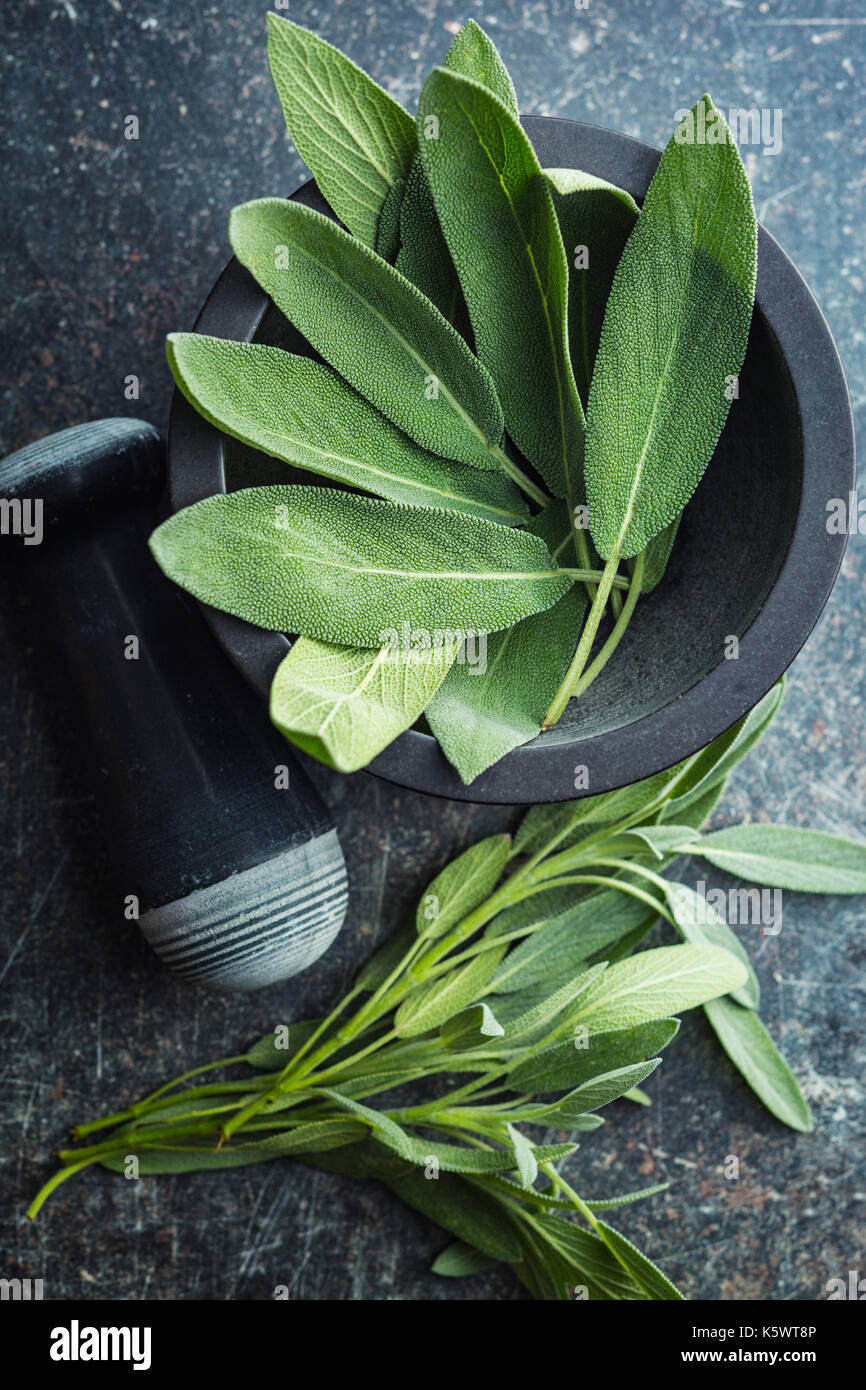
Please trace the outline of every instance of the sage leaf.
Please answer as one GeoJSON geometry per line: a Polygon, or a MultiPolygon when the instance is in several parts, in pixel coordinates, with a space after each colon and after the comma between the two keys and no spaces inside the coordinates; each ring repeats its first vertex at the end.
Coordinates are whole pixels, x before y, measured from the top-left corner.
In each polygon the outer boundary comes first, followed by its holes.
{"type": "Polygon", "coordinates": [[[650,540],[645,548],[644,557],[644,568],[641,586],[641,593],[648,593],[657,587],[665,573],[678,531],[681,518],[681,514],[650,540]]]}
{"type": "Polygon", "coordinates": [[[538,1173],[538,1163],[533,1147],[530,1142],[515,1126],[509,1123],[506,1127],[513,1150],[522,1189],[529,1189],[533,1187],[538,1173]]]}
{"type": "MultiPolygon", "coordinates": [[[[426,711],[426,718],[444,753],[467,785],[510,751],[537,736],[544,715],[568,667],[587,605],[584,588],[576,585],[551,608],[487,638],[486,670],[465,663],[453,665],[426,711]]],[[[554,558],[561,559],[571,543],[571,526],[568,508],[558,500],[539,513],[526,529],[543,539],[554,558]]]]}
{"type": "Polygon", "coordinates": [[[550,1113],[549,1124],[556,1128],[561,1120],[566,1127],[573,1118],[595,1110],[619,1098],[648,1077],[660,1064],[661,1058],[651,1060],[603,1073],[578,1087],[563,1098],[550,1113]]]}
{"type": "Polygon", "coordinates": [[[457,1051],[469,1050],[488,1043],[491,1038],[503,1036],[505,1031],[485,1002],[469,1007],[446,1021],[439,1033],[444,1046],[457,1051]]]}
{"type": "Polygon", "coordinates": [[[708,1002],[704,1007],[708,1018],[725,1051],[764,1105],[783,1123],[800,1132],[811,1132],[813,1124],[812,1116],[791,1069],[776,1047],[762,1022],[755,1012],[744,1008],[729,998],[723,997],[708,1002]]]}
{"type": "MultiPolygon", "coordinates": [[[[607,965],[603,963],[589,968],[574,979],[552,993],[544,992],[541,1000],[512,1020],[506,1022],[505,1034],[508,1047],[535,1038],[568,1007],[585,992],[605,969],[607,965]]],[[[500,1012],[507,1018],[507,1007],[500,1012]]],[[[519,996],[513,995],[510,1000],[516,1000],[519,996]]]]}
{"type": "Polygon", "coordinates": [[[660,1194],[669,1189],[670,1183],[662,1183],[611,1198],[589,1201],[586,1204],[594,1214],[627,1205],[660,1194]]]}
{"type": "Polygon", "coordinates": [[[268,12],[268,61],[288,130],[301,158],[308,164],[324,197],[352,233],[373,247],[381,212],[390,188],[406,174],[417,145],[413,118],[365,73],[338,50],[308,30],[268,12]]]}
{"type": "Polygon", "coordinates": [[[415,1165],[374,1139],[370,1128],[365,1128],[366,1138],[338,1150],[324,1153],[311,1153],[301,1156],[300,1161],[313,1168],[352,1177],[377,1179],[390,1184],[394,1179],[414,1173],[415,1165]]]}
{"type": "Polygon", "coordinates": [[[602,1221],[598,1222],[605,1241],[634,1280],[645,1292],[650,1299],[657,1301],[684,1301],[683,1296],[657,1266],[645,1256],[629,1241],[620,1233],[602,1221]]]}
{"type": "Polygon", "coordinates": [[[413,725],[445,677],[457,649],[452,645],[435,651],[395,649],[388,645],[375,652],[368,649],[342,646],[301,637],[297,639],[275,673],[270,693],[270,715],[273,723],[292,743],[328,766],[348,774],[365,766],[400,734],[413,725]]]}
{"type": "Polygon", "coordinates": [[[688,854],[690,845],[700,839],[699,832],[687,825],[665,825],[636,827],[612,835],[603,842],[603,853],[643,857],[650,855],[660,862],[673,855],[688,854]]]}
{"type": "Polygon", "coordinates": [[[504,1206],[479,1188],[456,1175],[443,1171],[436,1180],[427,1180],[423,1174],[415,1171],[391,1181],[389,1185],[404,1201],[443,1228],[494,1260],[512,1263],[521,1259],[521,1249],[514,1226],[504,1206]]]}
{"type": "Polygon", "coordinates": [[[578,898],[545,925],[537,927],[526,939],[515,944],[491,978],[490,987],[492,993],[509,993],[545,981],[553,987],[574,977],[590,956],[605,949],[647,918],[647,910],[644,904],[615,890],[606,890],[590,897],[578,898]]]}
{"type": "Polygon", "coordinates": [[[441,1277],[459,1278],[466,1277],[494,1266],[498,1261],[460,1240],[456,1240],[442,1251],[431,1266],[431,1271],[441,1277]]]}
{"type": "Polygon", "coordinates": [[[349,1076],[341,1073],[340,1082],[341,1093],[352,1098],[361,1100],[412,1081],[417,1074],[413,1066],[388,1071],[372,1072],[366,1075],[349,1076]]]}
{"type": "MultiPolygon", "coordinates": [[[[508,1112],[512,1119],[526,1124],[542,1126],[548,1130],[553,1122],[550,1117],[556,1109],[556,1105],[543,1105],[538,1107],[514,1110],[508,1112]]],[[[604,1124],[604,1118],[599,1115],[587,1113],[588,1114],[574,1114],[565,1122],[556,1121],[557,1128],[566,1128],[572,1133],[593,1132],[604,1124]]],[[[565,1203],[565,1207],[571,1207],[571,1203],[565,1203]]]]}
{"type": "Polygon", "coordinates": [[[158,563],[169,577],[200,599],[261,627],[301,634],[330,642],[378,649],[408,627],[431,635],[481,625],[495,630],[555,602],[571,586],[570,576],[557,570],[542,542],[528,534],[456,513],[440,513],[312,486],[271,486],[211,496],[169,517],[153,534],[149,544],[158,563]]]}
{"type": "Polygon", "coordinates": [[[728,413],[731,381],[739,374],[745,353],[753,305],[756,268],[756,223],[750,188],[737,148],[723,117],[705,95],[679,125],[664,152],[637,221],[619,261],[604,320],[587,411],[585,475],[591,535],[603,558],[634,556],[679,515],[703,475],[728,413]],[[687,140],[697,124],[708,138],[687,140]]]}
{"type": "Polygon", "coordinates": [[[322,1020],[310,1020],[288,1025],[285,1029],[278,1028],[259,1039],[248,1051],[244,1060],[252,1067],[265,1071],[281,1070],[318,1027],[322,1020]]]}
{"type": "Polygon", "coordinates": [[[668,802],[662,811],[662,820],[673,819],[698,831],[709,819],[719,802],[727,784],[727,779],[723,776],[720,781],[715,782],[697,795],[678,802],[668,802]]]}
{"type": "Polygon", "coordinates": [[[575,1038],[559,1042],[515,1064],[509,1072],[509,1085],[516,1091],[544,1092],[565,1091],[583,1084],[604,1073],[643,1062],[664,1048],[676,1035],[679,1029],[679,1020],[667,1018],[628,1028],[588,1034],[582,1033],[575,1038]]]}
{"type": "Polygon", "coordinates": [[[477,22],[470,19],[461,28],[452,41],[442,65],[448,70],[478,82],[496,96],[517,119],[518,103],[512,80],[493,42],[477,22]]]}
{"type": "MultiPolygon", "coordinates": [[[[484,1149],[447,1144],[419,1137],[401,1130],[398,1136],[393,1136],[390,1131],[383,1129],[377,1135],[378,1140],[415,1164],[419,1168],[445,1172],[480,1175],[513,1171],[517,1165],[516,1155],[511,1148],[484,1149]]],[[[531,1146],[528,1140],[523,1140],[536,1161],[553,1161],[569,1155],[576,1147],[572,1144],[531,1146]]]]}
{"type": "Polygon", "coordinates": [[[400,213],[400,248],[396,260],[397,269],[433,303],[446,320],[465,336],[468,329],[468,315],[464,325],[462,318],[466,311],[456,270],[440,227],[432,195],[419,152],[410,167],[400,213]]]}
{"type": "Polygon", "coordinates": [[[752,882],[796,891],[835,894],[866,894],[866,844],[819,832],[793,827],[763,824],[744,824],[712,832],[689,847],[689,852],[706,859],[716,867],[752,882]]]}
{"type": "MultiPolygon", "coordinates": [[[[465,305],[453,261],[440,227],[432,195],[419,152],[415,153],[409,173],[400,216],[401,247],[397,260],[398,269],[418,287],[466,337],[469,328],[467,319],[464,330],[465,305]]],[[[443,64],[446,68],[472,78],[486,86],[517,115],[517,101],[511,80],[491,40],[473,20],[469,20],[454,37],[443,64]]]]}
{"type": "Polygon", "coordinates": [[[382,1112],[367,1106],[336,1089],[325,1087],[317,1087],[315,1093],[327,1097],[369,1126],[379,1142],[394,1150],[401,1157],[411,1160],[414,1156],[414,1138],[403,1129],[398,1123],[382,1112]]]}
{"type": "Polygon", "coordinates": [[[234,208],[228,230],[235,254],[311,344],[356,389],[426,450],[484,469],[501,469],[504,456],[493,452],[503,433],[502,411],[489,375],[458,333],[408,279],[329,219],[296,202],[263,198],[234,208]]]}
{"type": "Polygon", "coordinates": [[[430,883],[424,893],[416,911],[416,931],[432,941],[447,933],[489,897],[502,874],[508,859],[510,847],[510,837],[506,835],[494,835],[476,843],[452,860],[430,883]]]}
{"type": "MultiPolygon", "coordinates": [[[[377,226],[374,249],[380,257],[393,264],[398,254],[400,242],[400,222],[401,208],[407,185],[409,174],[404,178],[399,178],[389,189],[382,206],[377,226]]],[[[413,157],[413,163],[419,158],[417,151],[413,157]]],[[[410,172],[413,164],[409,165],[410,172]]]]}
{"type": "Polygon", "coordinates": [[[760,987],[749,957],[736,935],[710,903],[687,885],[666,880],[665,896],[675,921],[677,929],[684,940],[693,944],[710,944],[728,950],[739,959],[747,971],[745,983],[731,992],[731,997],[746,1008],[758,1009],[760,1001],[760,987]]]}
{"type": "Polygon", "coordinates": [[[412,1135],[410,1139],[410,1151],[416,1166],[455,1173],[474,1174],[496,1173],[510,1171],[515,1167],[514,1155],[507,1149],[480,1149],[442,1143],[412,1135]]]}
{"type": "Polygon", "coordinates": [[[557,496],[567,496],[571,504],[583,501],[583,413],[571,369],[567,339],[567,264],[550,190],[531,145],[514,114],[479,82],[439,67],[427,79],[420,98],[418,114],[419,147],[442,229],[455,264],[469,311],[477,354],[494,379],[511,437],[557,496]]]}
{"type": "Polygon", "coordinates": [[[428,453],[401,431],[328,366],[268,345],[232,342],[194,333],[168,335],[167,350],[169,365],[182,392],[204,418],[228,434],[287,463],[390,500],[464,512],[510,526],[526,520],[528,512],[515,485],[501,473],[470,468],[428,453]]]}
{"type": "Polygon", "coordinates": [[[549,886],[540,886],[525,898],[501,909],[485,928],[484,936],[501,936],[519,932],[524,934],[558,920],[571,909],[582,896],[581,886],[570,883],[560,884],[555,881],[549,886]]]}
{"type": "Polygon", "coordinates": [[[654,803],[673,779],[676,769],[668,770],[617,790],[568,802],[531,807],[522,821],[514,838],[514,851],[533,856],[569,848],[583,837],[587,825],[596,828],[631,816],[654,803]]]}
{"type": "MultiPolygon", "coordinates": [[[[456,270],[440,226],[432,194],[421,159],[420,152],[416,152],[408,175],[406,191],[402,202],[400,223],[401,247],[397,260],[398,269],[422,291],[466,338],[471,330],[456,270]]],[[[470,19],[454,38],[445,59],[445,67],[472,78],[486,86],[517,114],[516,98],[510,78],[492,43],[476,23],[470,19]]]]}
{"type": "Polygon", "coordinates": [[[644,1288],[635,1282],[600,1238],[567,1220],[552,1214],[540,1216],[538,1223],[555,1248],[567,1258],[567,1280],[572,1284],[586,1286],[590,1301],[641,1301],[648,1298],[644,1288]]]}
{"type": "Polygon", "coordinates": [[[461,967],[443,976],[420,985],[409,994],[396,1011],[394,1018],[394,1027],[399,1037],[413,1037],[438,1027],[454,1014],[476,1000],[505,951],[504,947],[481,953],[461,967]]]}
{"type": "Polygon", "coordinates": [[[605,310],[619,259],[639,213],[637,205],[629,193],[605,181],[579,170],[550,168],[545,171],[550,187],[568,264],[568,332],[571,362],[581,403],[586,406],[605,310]]]}
{"type": "Polygon", "coordinates": [[[684,945],[651,949],[611,966],[592,982],[568,1016],[568,1025],[584,1024],[592,1033],[620,1027],[627,1028],[691,1008],[743,984],[747,973],[742,963],[728,951],[714,946],[684,945]]]}

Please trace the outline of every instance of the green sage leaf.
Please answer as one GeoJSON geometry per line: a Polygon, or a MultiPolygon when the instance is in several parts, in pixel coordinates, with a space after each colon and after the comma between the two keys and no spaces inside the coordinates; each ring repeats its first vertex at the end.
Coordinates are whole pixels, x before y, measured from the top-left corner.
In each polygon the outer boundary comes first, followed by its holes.
{"type": "Polygon", "coordinates": [[[611,966],[592,982],[567,1017],[568,1027],[584,1024],[592,1032],[631,1027],[697,1006],[718,995],[727,993],[743,984],[747,973],[743,963],[728,951],[714,946],[684,945],[651,949],[611,966]]]}
{"type": "Polygon", "coordinates": [[[568,264],[568,331],[571,361],[580,400],[586,406],[605,310],[619,258],[640,211],[629,193],[603,180],[577,169],[545,169],[550,186],[568,264]]]}
{"type": "Polygon", "coordinates": [[[416,911],[416,933],[433,940],[447,933],[490,896],[504,870],[510,852],[510,837],[506,835],[494,835],[474,844],[451,861],[430,883],[424,893],[416,911]]]}
{"type": "Polygon", "coordinates": [[[587,1206],[595,1213],[601,1212],[632,1204],[643,1199],[658,1195],[668,1190],[670,1183],[662,1183],[607,1199],[587,1201],[587,1206]]]}
{"type": "Polygon", "coordinates": [[[462,1011],[446,1021],[439,1034],[445,1046],[456,1051],[470,1050],[488,1043],[491,1038],[503,1036],[505,1031],[486,1003],[480,1003],[462,1011]]]}
{"type": "Polygon", "coordinates": [[[600,1220],[598,1224],[608,1245],[612,1246],[619,1260],[625,1267],[635,1282],[644,1290],[648,1297],[655,1301],[684,1301],[683,1296],[657,1266],[644,1255],[620,1233],[600,1220]]]}
{"type": "Polygon", "coordinates": [[[492,977],[490,987],[493,993],[509,993],[544,981],[556,987],[574,977],[590,956],[604,949],[643,922],[648,917],[646,905],[615,890],[608,890],[589,897],[578,898],[545,925],[537,927],[526,939],[515,944],[492,977]]]}
{"type": "Polygon", "coordinates": [[[406,1132],[403,1128],[387,1115],[358,1101],[333,1088],[317,1087],[315,1093],[327,1097],[369,1126],[379,1142],[394,1150],[398,1155],[409,1160],[414,1159],[414,1137],[406,1132]]]}
{"type": "Polygon", "coordinates": [[[427,1180],[422,1172],[415,1171],[391,1181],[389,1185],[404,1201],[443,1228],[494,1260],[512,1263],[521,1259],[521,1249],[514,1225],[504,1205],[479,1188],[456,1175],[442,1171],[436,1180],[427,1180]]]}
{"type": "Polygon", "coordinates": [[[453,1015],[475,1001],[507,948],[482,952],[465,964],[443,976],[420,985],[410,993],[396,1011],[394,1018],[394,1027],[400,1037],[413,1037],[438,1027],[453,1015]]]}
{"type": "Polygon", "coordinates": [[[666,803],[662,810],[661,817],[663,821],[674,820],[698,831],[709,819],[724,793],[727,783],[727,778],[723,776],[719,781],[712,784],[695,796],[686,798],[682,801],[673,801],[666,803]]]}
{"type": "MultiPolygon", "coordinates": [[[[508,1047],[534,1039],[590,988],[607,967],[603,963],[591,967],[553,993],[545,992],[539,1001],[513,1019],[506,1022],[505,1033],[508,1047]]],[[[499,1011],[507,1018],[507,1007],[499,1011]]],[[[513,994],[510,1000],[515,1000],[518,996],[513,994]]]]}
{"type": "Polygon", "coordinates": [[[585,472],[591,534],[601,556],[634,556],[679,515],[704,473],[728,413],[731,382],[737,378],[744,358],[753,306],[756,266],[756,222],[749,183],[730,131],[709,97],[702,98],[678,126],[663,155],[617,269],[604,320],[587,413],[585,472]]]}
{"type": "Polygon", "coordinates": [[[574,1038],[556,1043],[533,1056],[517,1061],[509,1073],[509,1086],[515,1090],[544,1093],[569,1090],[605,1073],[643,1062],[666,1047],[679,1031],[679,1020],[663,1019],[632,1027],[596,1033],[582,1032],[574,1038]]]}
{"type": "Polygon", "coordinates": [[[655,802],[674,777],[676,769],[670,769],[617,790],[567,802],[532,807],[522,821],[514,838],[514,851],[532,856],[569,848],[583,837],[587,825],[597,828],[629,817],[655,802]]]}
{"type": "Polygon", "coordinates": [[[365,73],[338,50],[308,30],[268,12],[268,61],[288,130],[301,157],[310,168],[324,197],[352,233],[373,247],[383,205],[392,186],[405,175],[418,144],[412,117],[365,73]]]}
{"type": "MultiPolygon", "coordinates": [[[[586,595],[582,586],[576,585],[545,614],[535,615],[487,638],[486,670],[465,663],[453,665],[425,712],[428,722],[444,753],[467,784],[509,752],[538,735],[543,718],[567,670],[586,609],[586,595]]],[[[566,564],[571,545],[571,521],[566,505],[557,501],[536,516],[526,529],[543,539],[554,557],[566,564]]]]}
{"type": "Polygon", "coordinates": [[[389,264],[326,217],[296,202],[264,198],[233,209],[228,233],[236,255],[312,345],[356,389],[426,450],[484,469],[501,469],[503,458],[491,452],[501,439],[504,420],[491,378],[462,338],[414,285],[389,264]]]}
{"type": "MultiPolygon", "coordinates": [[[[392,265],[398,254],[400,242],[400,224],[401,208],[409,177],[408,172],[406,178],[400,178],[390,187],[383,203],[378,221],[374,248],[377,254],[392,265]]],[[[410,173],[415,160],[419,157],[416,151],[409,169],[410,173]]]]}
{"type": "Polygon", "coordinates": [[[446,320],[465,336],[464,329],[468,329],[468,318],[456,270],[440,226],[428,180],[419,153],[412,160],[400,214],[400,248],[396,261],[397,269],[433,303],[446,320]]]}
{"type": "Polygon", "coordinates": [[[742,1007],[731,999],[724,997],[709,1001],[704,1007],[708,1018],[725,1051],[764,1105],[783,1123],[800,1132],[811,1132],[813,1124],[812,1116],[793,1073],[756,1013],[742,1007]]]}
{"type": "Polygon", "coordinates": [[[353,1144],[334,1151],[300,1155],[300,1161],[310,1167],[351,1177],[376,1179],[389,1183],[394,1179],[414,1172],[416,1166],[375,1139],[370,1129],[363,1126],[366,1137],[353,1144]]]}
{"type": "Polygon", "coordinates": [[[422,629],[433,640],[447,630],[503,627],[557,601],[570,586],[570,576],[558,571],[540,539],[477,518],[400,505],[345,493],[336,489],[301,486],[271,486],[211,496],[171,516],[153,534],[150,543],[154,557],[169,577],[200,599],[264,628],[293,632],[341,644],[379,649],[384,642],[400,641],[405,627],[422,629]]]}
{"type": "Polygon", "coordinates": [[[531,145],[513,113],[479,82],[439,67],[427,79],[420,98],[418,114],[419,147],[442,229],[455,264],[469,311],[477,354],[492,376],[504,410],[508,432],[556,495],[568,497],[572,505],[583,500],[583,413],[571,369],[567,339],[567,264],[550,190],[531,145]]]}
{"type": "Polygon", "coordinates": [[[642,1301],[648,1297],[643,1288],[635,1282],[600,1238],[567,1220],[552,1214],[540,1216],[538,1223],[556,1251],[566,1258],[565,1272],[571,1286],[585,1286],[590,1301],[642,1301]]]}
{"type": "Polygon", "coordinates": [[[504,474],[476,469],[433,456],[406,436],[328,366],[266,345],[232,342],[194,333],[168,335],[168,360],[181,391],[205,419],[235,438],[274,457],[314,473],[394,501],[464,512],[506,525],[525,521],[528,512],[514,484],[504,474]]]}
{"type": "Polygon", "coordinates": [[[648,593],[657,587],[665,573],[678,531],[681,518],[681,514],[650,540],[645,548],[644,570],[641,586],[641,593],[648,593]]]}
{"type": "Polygon", "coordinates": [[[706,859],[716,867],[749,881],[795,891],[835,894],[866,894],[866,844],[819,832],[793,827],[763,824],[744,824],[712,832],[689,847],[689,852],[706,859]]]}
{"type": "MultiPolygon", "coordinates": [[[[466,337],[463,321],[466,316],[465,304],[454,264],[441,229],[420,152],[416,152],[410,168],[400,214],[401,247],[397,260],[398,269],[420,289],[466,337]]],[[[511,80],[491,40],[473,20],[469,20],[454,38],[444,61],[445,67],[483,84],[517,115],[517,102],[511,80]]]]}
{"type": "Polygon", "coordinates": [[[549,1123],[555,1128],[561,1121],[565,1127],[574,1118],[596,1110],[620,1097],[647,1078],[660,1064],[661,1058],[650,1060],[601,1074],[582,1084],[563,1098],[550,1114],[549,1123]]]}
{"type": "Polygon", "coordinates": [[[431,1271],[441,1277],[462,1278],[490,1268],[499,1262],[460,1240],[456,1240],[443,1250],[431,1266],[431,1271]]]}
{"type": "Polygon", "coordinates": [[[271,686],[270,717],[278,729],[294,744],[328,766],[348,774],[363,767],[416,721],[448,672],[456,651],[454,644],[436,651],[395,649],[387,645],[378,651],[324,643],[308,638],[298,638],[277,669],[271,686]]]}
{"type": "Polygon", "coordinates": [[[626,855],[630,857],[650,855],[658,861],[689,852],[689,846],[700,839],[699,833],[689,825],[655,825],[637,827],[615,834],[604,840],[602,852],[606,854],[626,855]]]}
{"type": "Polygon", "coordinates": [[[665,897],[675,919],[677,929],[684,940],[693,944],[711,944],[730,951],[744,966],[747,973],[745,983],[731,993],[731,997],[746,1008],[758,1009],[760,1001],[760,987],[749,957],[737,936],[709,902],[685,884],[666,880],[665,897]]]}
{"type": "Polygon", "coordinates": [[[454,37],[442,65],[448,70],[473,80],[491,92],[510,110],[514,117],[518,118],[518,103],[512,80],[493,42],[477,22],[470,18],[454,37]]]}
{"type": "Polygon", "coordinates": [[[534,1149],[529,1140],[513,1125],[508,1122],[506,1129],[511,1142],[522,1189],[532,1189],[538,1173],[538,1163],[534,1149]]]}
{"type": "Polygon", "coordinates": [[[665,810],[666,819],[680,820],[679,813],[726,778],[737,764],[749,753],[766,731],[779,710],[784,694],[784,678],[776,684],[750,712],[685,764],[680,765],[684,770],[677,780],[665,810]]]}

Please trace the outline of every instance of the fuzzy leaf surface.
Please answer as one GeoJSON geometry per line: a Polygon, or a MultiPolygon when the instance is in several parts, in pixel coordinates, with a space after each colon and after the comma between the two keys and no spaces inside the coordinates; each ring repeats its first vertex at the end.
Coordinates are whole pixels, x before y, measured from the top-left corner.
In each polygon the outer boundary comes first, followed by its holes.
{"type": "Polygon", "coordinates": [[[531,535],[475,518],[352,495],[335,489],[288,485],[252,488],[209,497],[169,517],[153,534],[149,545],[167,576],[204,601],[267,629],[297,633],[329,642],[380,649],[390,633],[401,633],[404,623],[432,634],[481,626],[496,630],[555,603],[572,585],[570,576],[558,570],[543,543],[531,535]]]}
{"type": "Polygon", "coordinates": [[[634,556],[679,515],[700,480],[714,450],[730,405],[725,389],[739,373],[745,355],[754,298],[756,267],[756,222],[748,179],[729,129],[709,98],[704,96],[678,126],[664,152],[637,221],[619,261],[604,320],[587,410],[585,474],[591,534],[601,556],[634,556]],[[695,133],[703,122],[719,139],[684,141],[690,127],[695,133]]]}
{"type": "Polygon", "coordinates": [[[463,512],[510,526],[526,520],[528,512],[515,485],[502,473],[471,468],[433,455],[410,439],[328,366],[268,345],[233,342],[194,333],[170,334],[167,344],[168,361],[180,389],[202,416],[229,435],[292,465],[390,500],[463,512]]]}
{"type": "Polygon", "coordinates": [[[502,411],[490,376],[453,327],[407,278],[327,217],[291,200],[264,198],[234,208],[228,232],[235,254],[316,350],[369,401],[426,450],[488,470],[502,467],[490,449],[500,443],[503,427],[502,411]]]}
{"type": "Polygon", "coordinates": [[[309,166],[325,198],[350,231],[370,246],[374,245],[382,206],[392,186],[405,175],[418,143],[412,117],[365,73],[337,49],[304,28],[271,12],[268,16],[268,62],[290,136],[305,163],[309,166]]]}

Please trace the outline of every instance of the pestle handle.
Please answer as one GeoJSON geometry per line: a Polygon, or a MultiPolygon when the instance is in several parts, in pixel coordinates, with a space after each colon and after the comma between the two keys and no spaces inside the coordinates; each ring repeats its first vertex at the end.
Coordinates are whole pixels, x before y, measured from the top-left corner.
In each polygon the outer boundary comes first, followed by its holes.
{"type": "Polygon", "coordinates": [[[288,745],[265,718],[259,702],[215,644],[198,610],[161,574],[146,545],[159,518],[158,503],[164,477],[163,447],[156,431],[144,422],[116,418],[72,427],[0,460],[0,498],[21,503],[19,518],[36,535],[37,513],[42,534],[38,544],[2,536],[3,550],[16,543],[19,571],[29,572],[51,611],[50,640],[64,654],[89,727],[112,860],[124,900],[138,906],[141,929],[165,962],[183,977],[217,988],[250,990],[286,978],[305,968],[328,947],[342,926],[347,904],[346,868],[332,817],[288,745]]]}

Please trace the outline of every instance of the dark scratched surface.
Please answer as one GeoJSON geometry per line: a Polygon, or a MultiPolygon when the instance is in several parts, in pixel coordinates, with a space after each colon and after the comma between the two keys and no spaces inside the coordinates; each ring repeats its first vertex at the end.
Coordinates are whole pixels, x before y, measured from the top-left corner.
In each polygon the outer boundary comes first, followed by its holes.
{"type": "MultiPolygon", "coordinates": [[[[64,677],[53,663],[51,632],[16,583],[4,577],[0,609],[0,1020],[2,1032],[1,1275],[44,1278],[46,1298],[263,1299],[287,1284],[294,1299],[514,1299],[523,1295],[506,1270],[451,1284],[427,1273],[443,1236],[382,1189],[277,1163],[230,1173],[129,1182],[95,1170],[62,1191],[33,1227],[22,1216],[69,1124],[121,1105],[183,1068],[226,1054],[286,1018],[313,1015],[335,996],[368,946],[404,918],[426,881],[458,848],[516,821],[516,812],[433,802],[360,775],[346,778],[312,769],[338,820],[351,874],[352,910],[338,946],[304,978],[247,998],[222,998],[177,986],[118,915],[64,677]]],[[[217,5],[179,0],[12,1],[4,6],[5,168],[3,179],[2,452],[88,417],[134,413],[163,426],[170,392],[162,345],[166,331],[188,327],[228,253],[226,217],[235,202],[292,189],[303,170],[287,143],[265,65],[263,0],[217,5]],[[140,140],[121,138],[125,115],[139,115],[140,140]],[[128,374],[141,378],[140,401],[123,399],[128,374]]],[[[866,36],[861,5],[803,0],[602,3],[432,3],[293,0],[289,14],[338,45],[409,105],[461,20],[472,15],[489,29],[514,75],[522,111],[582,118],[663,144],[678,109],[709,89],[720,107],[767,107],[784,113],[780,153],[745,150],[760,216],[807,276],[831,324],[845,362],[858,417],[866,404],[863,257],[866,36]]],[[[865,1266],[863,902],[786,895],[781,935],[761,939],[745,928],[764,991],[764,1015],[803,1083],[818,1119],[815,1136],[793,1136],[764,1113],[717,1050],[702,1019],[691,1016],[650,1086],[652,1109],[617,1103],[599,1133],[585,1138],[568,1171],[585,1196],[598,1197],[667,1179],[668,1194],[623,1213],[619,1223],[693,1299],[822,1299],[827,1280],[865,1266]],[[726,1156],[740,1158],[739,1180],[724,1178],[726,1156]]],[[[758,752],[737,772],[716,824],[748,816],[866,835],[864,538],[853,539],[828,611],[792,671],[785,709],[758,752]]]]}

